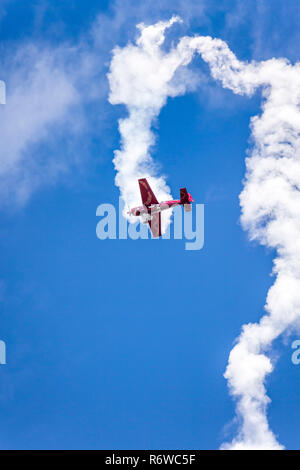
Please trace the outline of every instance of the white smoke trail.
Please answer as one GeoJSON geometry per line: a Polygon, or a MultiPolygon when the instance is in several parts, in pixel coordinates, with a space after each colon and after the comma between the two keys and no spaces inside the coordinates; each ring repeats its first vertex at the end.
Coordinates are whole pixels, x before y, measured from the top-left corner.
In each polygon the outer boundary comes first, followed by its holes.
{"type": "MultiPolygon", "coordinates": [[[[140,35],[135,44],[129,44],[122,49],[118,47],[114,49],[108,77],[110,86],[109,100],[111,104],[125,104],[128,111],[128,117],[119,121],[119,129],[121,136],[121,150],[115,151],[114,165],[117,171],[116,180],[116,185],[120,188],[121,196],[127,206],[132,207],[141,203],[137,179],[141,177],[147,177],[159,201],[171,199],[170,191],[163,177],[156,176],[156,170],[149,151],[155,140],[151,127],[153,122],[166,102],[168,96],[172,97],[185,93],[188,83],[173,81],[176,70],[185,63],[185,59],[175,47],[166,53],[159,47],[163,44],[165,37],[165,30],[175,22],[180,21],[179,17],[173,17],[170,21],[162,22],[146,27],[142,24],[138,25],[140,35]]],[[[163,215],[162,225],[163,231],[169,223],[170,214],[167,210],[163,215]]]]}
{"type": "Polygon", "coordinates": [[[265,309],[267,313],[262,317],[259,323],[244,325],[240,337],[230,354],[228,366],[225,374],[232,394],[237,400],[237,413],[241,423],[238,435],[232,443],[222,445],[223,449],[282,449],[268,425],[266,408],[270,400],[266,394],[264,383],[267,375],[273,370],[273,365],[266,353],[275,338],[298,323],[300,319],[300,144],[300,64],[292,65],[286,60],[282,59],[248,64],[239,62],[223,41],[200,37],[191,39],[185,37],[181,42],[181,47],[196,49],[209,65],[213,76],[222,81],[223,86],[237,93],[250,95],[259,86],[263,86],[263,98],[262,115],[252,118],[251,127],[254,144],[251,157],[246,160],[247,167],[246,180],[240,199],[242,211],[242,224],[250,233],[251,239],[257,239],[261,243],[276,250],[277,255],[274,261],[275,282],[268,293],[265,309]]]}
{"type": "MultiPolygon", "coordinates": [[[[251,239],[257,239],[260,243],[276,250],[274,265],[275,282],[269,291],[265,307],[266,313],[258,323],[244,325],[240,336],[231,352],[225,374],[232,394],[237,400],[237,413],[240,423],[238,435],[231,444],[222,444],[224,449],[282,449],[268,425],[266,409],[270,400],[266,393],[265,384],[266,377],[274,368],[267,353],[274,339],[300,322],[300,133],[300,64],[291,65],[286,59],[273,59],[262,62],[243,63],[239,61],[222,40],[205,37],[184,37],[168,54],[159,49],[164,40],[164,32],[177,18],[168,22],[146,27],[140,25],[141,34],[136,46],[130,45],[123,49],[115,49],[110,74],[111,93],[110,98],[111,103],[125,103],[129,111],[129,118],[120,121],[120,130],[122,137],[122,150],[117,152],[114,161],[118,173],[116,181],[126,202],[136,201],[136,178],[146,166],[151,176],[151,161],[148,150],[153,141],[151,122],[165,103],[167,96],[174,96],[185,91],[185,82],[177,83],[175,90],[171,85],[171,80],[177,68],[188,64],[196,51],[209,65],[213,77],[221,81],[223,86],[238,94],[252,95],[258,87],[262,87],[263,97],[262,114],[251,119],[251,127],[254,144],[251,157],[246,159],[247,170],[244,188],[240,196],[243,227],[249,231],[251,239]]],[[[153,179],[155,189],[163,196],[167,193],[164,179],[153,179]]]]}

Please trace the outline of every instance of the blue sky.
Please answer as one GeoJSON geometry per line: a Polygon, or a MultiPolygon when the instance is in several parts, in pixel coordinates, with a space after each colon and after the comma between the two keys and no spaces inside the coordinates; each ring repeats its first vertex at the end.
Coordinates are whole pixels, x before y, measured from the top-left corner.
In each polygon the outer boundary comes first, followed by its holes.
{"type": "MultiPolygon", "coordinates": [[[[267,290],[272,284],[272,253],[249,241],[239,222],[239,195],[245,170],[244,160],[249,144],[249,119],[260,110],[260,93],[250,98],[234,95],[209,78],[205,89],[170,99],[162,110],[155,127],[156,143],[153,152],[175,198],[181,186],[187,186],[196,202],[205,203],[205,245],[201,251],[186,251],[182,240],[99,240],[96,236],[96,207],[102,203],[118,204],[119,192],[114,183],[113,151],[119,147],[118,119],[126,114],[123,106],[111,106],[107,100],[108,86],[106,77],[113,47],[133,41],[136,35],[135,26],[138,22],[152,23],[179,13],[184,21],[173,34],[208,34],[225,40],[240,60],[259,60],[284,56],[294,62],[300,59],[298,47],[300,8],[294,0],[254,1],[250,8],[241,1],[160,2],[159,8],[147,1],[126,2],[66,0],[58,2],[9,0],[3,3],[0,12],[0,79],[6,81],[8,103],[0,108],[2,133],[0,178],[1,206],[0,338],[7,343],[7,364],[0,367],[0,449],[215,449],[235,434],[234,407],[223,375],[231,348],[243,324],[261,318],[267,290]]],[[[275,342],[273,354],[277,359],[275,370],[267,379],[268,394],[272,400],[268,413],[271,428],[286,448],[299,448],[298,429],[300,381],[300,368],[291,363],[291,345],[297,334],[275,342]]],[[[198,58],[193,64],[194,70],[206,70],[198,58]]]]}

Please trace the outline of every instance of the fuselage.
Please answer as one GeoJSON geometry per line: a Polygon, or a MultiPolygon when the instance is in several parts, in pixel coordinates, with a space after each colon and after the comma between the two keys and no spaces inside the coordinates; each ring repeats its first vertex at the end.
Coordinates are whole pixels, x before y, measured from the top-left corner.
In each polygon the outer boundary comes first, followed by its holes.
{"type": "Polygon", "coordinates": [[[149,206],[142,205],[131,209],[129,212],[130,215],[137,216],[145,215],[147,214],[152,215],[158,212],[161,212],[165,210],[179,205],[182,204],[180,200],[169,200],[171,201],[167,201],[161,202],[157,204],[153,204],[149,206]]]}

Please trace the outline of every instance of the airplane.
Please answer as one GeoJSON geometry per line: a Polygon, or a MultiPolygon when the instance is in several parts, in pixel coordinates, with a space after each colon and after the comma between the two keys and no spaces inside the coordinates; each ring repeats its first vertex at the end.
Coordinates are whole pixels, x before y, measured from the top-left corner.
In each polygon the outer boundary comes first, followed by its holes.
{"type": "Polygon", "coordinates": [[[162,235],[161,228],[161,212],[179,205],[183,205],[186,212],[191,211],[191,203],[194,201],[191,195],[187,192],[186,188],[180,188],[180,199],[161,202],[159,203],[152,190],[146,178],[143,178],[138,180],[143,205],[130,209],[128,214],[134,216],[142,216],[142,223],[148,223],[154,238],[160,237],[162,235]]]}

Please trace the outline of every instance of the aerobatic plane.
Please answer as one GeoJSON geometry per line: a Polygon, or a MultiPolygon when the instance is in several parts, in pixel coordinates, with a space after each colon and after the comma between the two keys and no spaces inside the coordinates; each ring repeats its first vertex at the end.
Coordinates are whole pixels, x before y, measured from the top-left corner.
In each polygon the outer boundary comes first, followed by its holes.
{"type": "Polygon", "coordinates": [[[186,188],[180,188],[180,199],[161,202],[158,201],[151,188],[146,178],[138,180],[143,205],[129,210],[128,214],[134,216],[141,216],[143,223],[148,223],[154,238],[161,236],[161,212],[167,209],[180,205],[184,206],[185,211],[191,211],[191,203],[194,201],[191,195],[187,192],[186,188]]]}

